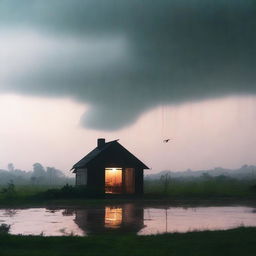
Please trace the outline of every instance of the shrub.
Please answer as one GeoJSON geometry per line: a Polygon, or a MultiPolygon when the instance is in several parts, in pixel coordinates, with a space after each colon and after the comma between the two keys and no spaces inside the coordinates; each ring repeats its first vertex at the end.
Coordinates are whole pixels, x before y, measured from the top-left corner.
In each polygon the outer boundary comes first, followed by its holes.
{"type": "Polygon", "coordinates": [[[5,235],[9,233],[10,229],[11,226],[6,224],[1,224],[0,227],[0,235],[5,235]]]}
{"type": "Polygon", "coordinates": [[[1,192],[5,198],[14,198],[16,195],[15,184],[14,186],[13,181],[10,181],[7,186],[7,187],[2,189],[1,192]]]}
{"type": "Polygon", "coordinates": [[[59,189],[50,189],[44,192],[37,194],[36,197],[40,197],[44,199],[61,199],[80,198],[94,198],[103,196],[99,192],[92,189],[88,189],[87,187],[83,186],[74,186],[66,184],[66,185],[59,189]]]}
{"type": "Polygon", "coordinates": [[[254,193],[256,193],[256,185],[253,185],[250,187],[250,191],[254,193]]]}

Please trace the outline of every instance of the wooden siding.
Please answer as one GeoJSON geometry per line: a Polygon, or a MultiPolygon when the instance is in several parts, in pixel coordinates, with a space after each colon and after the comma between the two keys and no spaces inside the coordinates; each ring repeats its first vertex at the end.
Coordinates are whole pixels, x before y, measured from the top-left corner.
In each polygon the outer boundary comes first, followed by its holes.
{"type": "Polygon", "coordinates": [[[76,185],[81,185],[86,186],[87,184],[87,169],[85,168],[83,169],[78,169],[76,172],[76,185]]]}

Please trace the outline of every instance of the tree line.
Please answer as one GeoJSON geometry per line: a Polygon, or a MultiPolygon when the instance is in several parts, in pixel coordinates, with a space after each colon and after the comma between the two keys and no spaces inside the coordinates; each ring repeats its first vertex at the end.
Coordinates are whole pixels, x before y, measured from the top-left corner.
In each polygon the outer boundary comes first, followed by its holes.
{"type": "Polygon", "coordinates": [[[39,164],[38,162],[33,164],[32,169],[31,171],[27,171],[16,168],[15,167],[13,163],[9,163],[7,167],[7,169],[0,169],[0,185],[5,185],[8,183],[12,183],[16,185],[57,185],[70,184],[74,184],[74,178],[67,177],[62,171],[54,167],[44,167],[40,162],[39,164]]]}

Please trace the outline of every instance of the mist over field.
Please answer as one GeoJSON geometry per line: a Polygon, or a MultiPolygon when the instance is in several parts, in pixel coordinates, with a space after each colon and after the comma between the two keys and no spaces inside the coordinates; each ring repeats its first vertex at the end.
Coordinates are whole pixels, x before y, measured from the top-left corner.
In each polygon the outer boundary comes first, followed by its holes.
{"type": "MultiPolygon", "coordinates": [[[[0,169],[0,185],[5,186],[11,183],[15,185],[28,185],[39,186],[43,185],[58,186],[67,184],[74,185],[75,181],[74,177],[67,176],[61,171],[53,167],[45,167],[39,163],[35,163],[32,168],[32,170],[21,170],[17,168],[10,162],[7,169],[0,169]]],[[[145,180],[157,180],[165,178],[185,180],[196,179],[201,179],[215,177],[220,178],[231,178],[239,180],[256,180],[256,166],[244,165],[237,169],[229,169],[218,167],[213,169],[207,170],[193,170],[189,169],[185,171],[174,171],[166,170],[153,174],[144,173],[145,180]]]]}
{"type": "Polygon", "coordinates": [[[26,170],[28,171],[17,169],[11,162],[8,166],[7,170],[0,169],[0,185],[5,186],[9,184],[20,185],[26,185],[39,186],[43,185],[58,186],[68,184],[74,184],[74,179],[66,176],[63,172],[53,167],[47,167],[45,168],[42,164],[38,163],[33,164],[32,170],[26,170]]]}
{"type": "Polygon", "coordinates": [[[171,178],[179,178],[184,179],[208,177],[225,177],[239,179],[256,179],[256,166],[250,165],[252,166],[244,165],[237,169],[230,169],[219,167],[213,168],[215,169],[203,170],[193,170],[189,169],[185,171],[175,171],[165,170],[155,174],[145,174],[145,179],[152,179],[152,180],[167,176],[171,178]]]}

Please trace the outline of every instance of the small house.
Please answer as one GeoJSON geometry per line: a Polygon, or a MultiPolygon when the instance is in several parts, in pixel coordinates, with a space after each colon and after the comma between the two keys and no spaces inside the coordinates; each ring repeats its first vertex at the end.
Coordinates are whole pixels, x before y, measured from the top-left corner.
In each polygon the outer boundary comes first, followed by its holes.
{"type": "Polygon", "coordinates": [[[143,173],[144,169],[150,169],[142,162],[126,149],[116,140],[105,143],[105,139],[101,138],[97,140],[97,147],[94,149],[74,165],[71,169],[76,176],[76,185],[86,186],[94,191],[98,191],[99,193],[114,194],[143,194],[143,173]]]}

